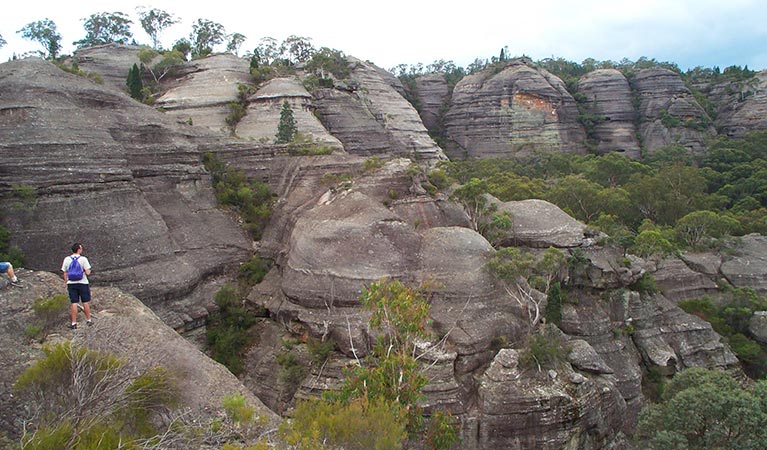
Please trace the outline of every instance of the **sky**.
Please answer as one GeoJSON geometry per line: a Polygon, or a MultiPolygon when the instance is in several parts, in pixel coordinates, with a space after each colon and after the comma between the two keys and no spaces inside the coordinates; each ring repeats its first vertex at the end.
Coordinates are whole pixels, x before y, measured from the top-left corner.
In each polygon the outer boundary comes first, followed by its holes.
{"type": "Polygon", "coordinates": [[[272,37],[280,41],[291,35],[310,38],[315,47],[330,47],[388,69],[400,64],[430,63],[442,59],[466,67],[477,58],[485,59],[499,55],[502,47],[508,47],[507,56],[528,56],[535,60],[558,56],[578,63],[587,58],[618,61],[624,58],[635,60],[643,56],[677,63],[682,70],[697,67],[746,65],[753,70],[767,69],[767,0],[549,0],[545,1],[483,0],[457,2],[426,0],[390,0],[371,2],[360,0],[274,0],[270,1],[190,0],[183,2],[164,0],[70,0],[8,1],[0,17],[0,34],[8,42],[0,51],[0,61],[6,61],[13,55],[42,49],[38,44],[22,39],[18,31],[28,23],[48,18],[55,22],[62,39],[64,55],[75,50],[72,42],[84,38],[83,20],[92,14],[119,11],[129,15],[133,21],[134,38],[142,45],[151,42],[138,23],[137,7],[163,9],[182,20],[166,30],[159,37],[166,48],[179,38],[188,36],[193,22],[200,18],[221,23],[228,33],[238,32],[248,37],[240,52],[254,49],[262,37],[272,37]]]}

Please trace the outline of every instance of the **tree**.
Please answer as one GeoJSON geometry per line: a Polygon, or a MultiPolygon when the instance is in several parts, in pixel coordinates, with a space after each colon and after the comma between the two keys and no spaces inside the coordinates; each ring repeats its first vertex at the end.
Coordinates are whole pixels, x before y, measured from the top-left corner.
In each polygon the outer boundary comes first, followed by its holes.
{"type": "Polygon", "coordinates": [[[132,22],[127,15],[121,12],[114,12],[110,13],[104,12],[103,13],[93,14],[88,18],[84,19],[84,28],[86,31],[86,36],[82,39],[73,43],[81,48],[111,43],[126,44],[132,36],[130,29],[132,22]]]}
{"type": "Polygon", "coordinates": [[[212,52],[213,46],[217,45],[223,42],[226,35],[224,26],[218,23],[205,19],[197,19],[197,22],[192,25],[192,31],[189,37],[191,44],[191,53],[193,58],[200,58],[208,55],[212,52]]]}
{"type": "Polygon", "coordinates": [[[277,40],[271,37],[265,37],[260,40],[258,45],[254,52],[254,56],[258,59],[258,64],[263,65],[271,65],[276,59],[280,57],[281,53],[277,40]]]}
{"type": "Polygon", "coordinates": [[[517,302],[523,310],[527,311],[532,327],[540,321],[540,304],[542,299],[536,296],[534,290],[528,282],[528,278],[532,276],[535,263],[535,258],[530,254],[513,247],[507,247],[499,250],[489,262],[487,266],[491,273],[501,281],[507,294],[517,302]]]}
{"type": "Polygon", "coordinates": [[[642,410],[637,430],[637,436],[647,450],[674,449],[761,449],[767,441],[767,381],[761,380],[745,389],[725,371],[691,368],[677,374],[664,390],[661,403],[650,405],[642,410]]]}
{"type": "Polygon", "coordinates": [[[466,183],[456,189],[451,196],[452,200],[457,202],[464,210],[469,218],[472,229],[479,231],[480,225],[484,219],[491,216],[497,209],[496,205],[490,203],[487,196],[488,186],[486,181],[477,178],[473,178],[466,183]]]}
{"type": "Polygon", "coordinates": [[[141,76],[141,72],[136,63],[134,63],[131,69],[129,70],[126,82],[129,92],[130,96],[135,99],[141,101],[143,100],[143,93],[142,95],[143,84],[141,76]]]}
{"type": "Polygon", "coordinates": [[[191,42],[185,38],[179,38],[174,44],[172,48],[174,51],[178,51],[183,57],[184,60],[187,60],[192,49],[191,42]]]}
{"type": "Polygon", "coordinates": [[[159,9],[151,9],[147,11],[143,8],[137,8],[139,16],[139,21],[143,29],[149,36],[152,41],[152,47],[156,49],[160,48],[159,43],[159,34],[165,29],[179,22],[179,20],[171,14],[159,9]]]}
{"type": "Polygon", "coordinates": [[[169,73],[185,61],[185,57],[180,51],[176,49],[162,53],[160,61],[153,65],[152,63],[157,57],[161,55],[160,53],[148,47],[144,46],[138,51],[138,57],[142,65],[142,69],[146,69],[152,76],[155,82],[158,83],[169,73]]]}
{"type": "Polygon", "coordinates": [[[3,38],[1,34],[0,37],[0,48],[1,48],[7,44],[7,43],[4,38],[3,38]]]}
{"type": "Polygon", "coordinates": [[[691,212],[680,219],[675,225],[675,229],[680,240],[692,248],[697,247],[705,239],[715,239],[720,238],[729,233],[738,226],[737,221],[729,216],[721,215],[711,211],[704,210],[691,212]]]}
{"type": "Polygon", "coordinates": [[[47,52],[47,57],[51,59],[56,59],[61,48],[61,43],[62,37],[57,31],[55,23],[49,19],[29,23],[16,33],[21,33],[23,38],[37,42],[43,46],[45,52],[47,52]]]}
{"type": "Polygon", "coordinates": [[[297,131],[296,122],[294,118],[292,109],[288,101],[284,99],[282,106],[275,142],[277,144],[286,144],[292,141],[297,131]]]}
{"type": "Polygon", "coordinates": [[[239,49],[246,39],[246,36],[240,33],[233,33],[227,37],[228,39],[226,50],[228,52],[238,56],[239,49]]]}
{"type": "Polygon", "coordinates": [[[316,51],[312,45],[309,38],[292,35],[285,39],[281,45],[281,52],[285,58],[294,64],[308,61],[316,51]]]}

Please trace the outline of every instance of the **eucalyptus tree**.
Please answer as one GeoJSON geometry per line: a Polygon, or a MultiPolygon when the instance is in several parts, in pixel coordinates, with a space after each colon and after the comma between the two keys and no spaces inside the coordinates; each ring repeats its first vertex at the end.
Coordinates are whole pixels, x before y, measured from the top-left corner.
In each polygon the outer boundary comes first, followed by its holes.
{"type": "Polygon", "coordinates": [[[239,50],[241,46],[247,38],[246,36],[240,33],[236,32],[227,36],[227,44],[226,51],[235,55],[238,56],[239,50]]]}
{"type": "Polygon", "coordinates": [[[189,37],[191,44],[191,51],[193,59],[209,55],[212,51],[214,46],[223,43],[226,36],[224,25],[205,19],[198,19],[192,26],[192,31],[189,37]]]}
{"type": "Polygon", "coordinates": [[[35,22],[31,22],[16,32],[21,34],[23,38],[36,42],[43,46],[44,50],[43,55],[48,58],[52,59],[56,59],[61,49],[61,43],[62,37],[57,31],[56,24],[51,20],[46,18],[35,22]]]}
{"type": "Polygon", "coordinates": [[[153,8],[148,10],[141,7],[137,9],[139,17],[139,21],[143,29],[149,36],[152,41],[152,48],[159,49],[159,34],[165,29],[179,22],[180,19],[175,17],[171,14],[163,10],[153,8]]]}
{"type": "Polygon", "coordinates": [[[110,43],[126,44],[133,35],[129,28],[132,22],[127,15],[121,12],[102,12],[104,13],[93,14],[84,20],[84,28],[86,31],[86,36],[82,39],[73,43],[80,48],[99,45],[110,43]]]}

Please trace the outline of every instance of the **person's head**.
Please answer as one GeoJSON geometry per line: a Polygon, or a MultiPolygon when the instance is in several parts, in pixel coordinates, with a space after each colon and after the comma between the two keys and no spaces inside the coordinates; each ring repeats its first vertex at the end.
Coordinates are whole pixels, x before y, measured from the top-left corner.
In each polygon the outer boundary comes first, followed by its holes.
{"type": "Polygon", "coordinates": [[[80,243],[76,243],[71,246],[72,253],[77,253],[82,250],[82,244],[80,243]]]}

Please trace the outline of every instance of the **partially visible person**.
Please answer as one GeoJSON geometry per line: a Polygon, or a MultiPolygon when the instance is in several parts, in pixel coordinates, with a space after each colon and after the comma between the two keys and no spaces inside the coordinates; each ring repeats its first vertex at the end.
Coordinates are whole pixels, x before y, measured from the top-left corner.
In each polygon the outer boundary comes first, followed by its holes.
{"type": "Polygon", "coordinates": [[[71,329],[77,329],[77,315],[78,303],[82,302],[82,306],[85,313],[87,325],[92,325],[90,309],[89,303],[91,299],[90,287],[87,276],[91,274],[91,265],[87,257],[82,256],[83,246],[79,243],[75,243],[71,248],[72,254],[66,257],[63,262],[61,269],[63,273],[63,277],[67,284],[67,288],[71,306],[71,323],[68,327],[71,329]]]}
{"type": "Polygon", "coordinates": [[[19,280],[15,274],[12,264],[9,262],[0,262],[0,273],[6,273],[12,284],[19,285],[19,280]]]}

